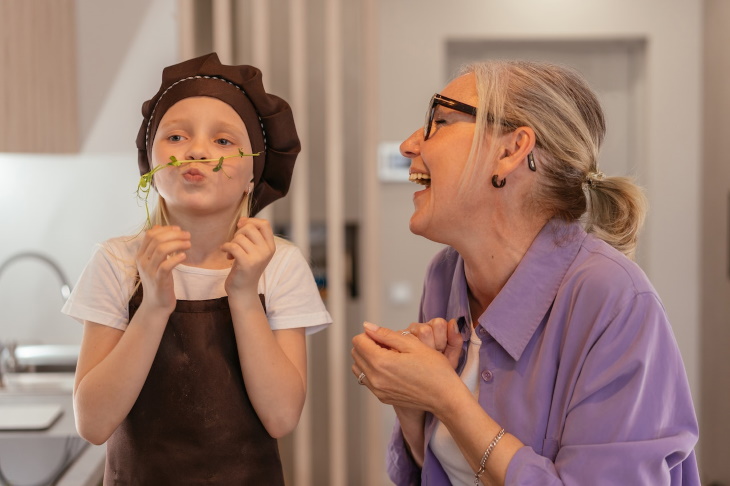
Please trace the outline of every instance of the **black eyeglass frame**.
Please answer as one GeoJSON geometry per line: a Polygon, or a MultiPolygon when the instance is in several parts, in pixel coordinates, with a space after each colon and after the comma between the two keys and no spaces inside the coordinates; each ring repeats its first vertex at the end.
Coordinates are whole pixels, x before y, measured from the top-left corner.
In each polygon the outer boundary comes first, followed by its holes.
{"type": "Polygon", "coordinates": [[[477,115],[477,108],[473,106],[436,93],[432,97],[426,114],[424,128],[424,141],[429,139],[430,134],[436,107],[440,105],[460,112],[475,116],[477,115]]]}
{"type": "MultiPolygon", "coordinates": [[[[434,116],[436,108],[439,105],[467,114],[477,117],[477,108],[473,106],[447,97],[437,93],[432,96],[427,113],[426,113],[424,129],[424,141],[429,139],[434,116]]],[[[503,120],[500,125],[513,130],[519,126],[513,123],[503,120]]],[[[489,123],[494,123],[494,117],[489,113],[487,119],[489,123]]]]}

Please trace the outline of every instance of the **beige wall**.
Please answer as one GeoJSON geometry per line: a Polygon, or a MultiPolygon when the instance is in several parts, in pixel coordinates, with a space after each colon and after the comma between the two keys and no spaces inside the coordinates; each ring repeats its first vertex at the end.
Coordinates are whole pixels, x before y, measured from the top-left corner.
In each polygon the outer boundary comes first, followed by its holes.
{"type": "Polygon", "coordinates": [[[727,442],[730,435],[730,421],[727,416],[730,409],[730,353],[730,291],[729,230],[728,223],[730,216],[730,153],[726,147],[730,132],[730,54],[726,48],[730,43],[730,32],[727,27],[730,22],[730,2],[723,0],[705,0],[705,31],[703,119],[704,159],[702,179],[702,279],[701,296],[702,315],[701,364],[702,371],[701,390],[701,415],[702,451],[701,464],[705,480],[730,485],[730,447],[727,442]]]}

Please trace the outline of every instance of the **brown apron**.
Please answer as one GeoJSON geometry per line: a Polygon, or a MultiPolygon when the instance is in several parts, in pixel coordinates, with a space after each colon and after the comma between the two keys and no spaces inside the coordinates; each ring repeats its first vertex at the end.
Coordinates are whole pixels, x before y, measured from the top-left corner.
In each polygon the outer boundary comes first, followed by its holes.
{"type": "MultiPolygon", "coordinates": [[[[133,408],[107,442],[107,454],[104,485],[284,485],[282,469],[276,440],[268,434],[252,406],[245,390],[227,296],[219,299],[196,301],[178,301],[165,330],[157,353],[146,381],[133,408]]],[[[130,321],[142,301],[141,285],[129,303],[130,321]]]]}

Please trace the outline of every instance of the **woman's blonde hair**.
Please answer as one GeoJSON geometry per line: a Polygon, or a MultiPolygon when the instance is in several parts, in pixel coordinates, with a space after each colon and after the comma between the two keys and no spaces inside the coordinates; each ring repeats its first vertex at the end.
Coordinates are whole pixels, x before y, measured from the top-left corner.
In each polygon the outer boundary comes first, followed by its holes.
{"type": "Polygon", "coordinates": [[[598,154],[606,129],[603,111],[595,95],[580,74],[569,68],[549,63],[524,61],[488,61],[470,64],[463,69],[461,74],[475,74],[479,102],[474,141],[464,177],[471,179],[476,175],[488,145],[489,138],[521,126],[531,127],[536,135],[535,156],[538,180],[528,208],[546,215],[568,221],[582,220],[587,231],[594,234],[631,258],[635,255],[638,233],[644,221],[647,205],[643,191],[629,177],[606,177],[598,170],[598,154]]]}

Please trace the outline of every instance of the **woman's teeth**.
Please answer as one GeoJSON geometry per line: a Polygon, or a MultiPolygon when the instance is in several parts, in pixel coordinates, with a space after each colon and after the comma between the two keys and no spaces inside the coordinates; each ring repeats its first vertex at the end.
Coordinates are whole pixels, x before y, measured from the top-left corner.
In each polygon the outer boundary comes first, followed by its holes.
{"type": "Polygon", "coordinates": [[[409,181],[414,182],[421,185],[430,186],[430,179],[431,179],[429,174],[421,173],[411,173],[409,176],[409,181]]]}

